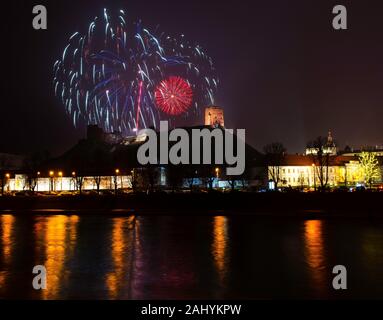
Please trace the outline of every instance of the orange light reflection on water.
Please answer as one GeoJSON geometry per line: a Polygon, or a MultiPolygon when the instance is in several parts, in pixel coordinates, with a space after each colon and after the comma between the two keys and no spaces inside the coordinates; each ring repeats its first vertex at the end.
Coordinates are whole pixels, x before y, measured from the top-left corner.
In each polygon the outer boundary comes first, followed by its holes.
{"type": "MultiPolygon", "coordinates": [[[[1,254],[2,262],[4,267],[8,267],[11,261],[12,255],[12,241],[15,218],[13,215],[0,215],[1,231],[1,241],[2,247],[1,254]]],[[[0,288],[5,286],[5,284],[7,277],[6,272],[0,269],[0,288]]]]}
{"type": "Polygon", "coordinates": [[[127,292],[121,292],[126,287],[130,287],[130,281],[132,257],[131,257],[133,242],[134,225],[135,217],[131,216],[127,218],[117,218],[113,219],[113,229],[111,239],[111,252],[113,264],[113,270],[106,275],[106,287],[107,287],[110,299],[117,299],[121,293],[125,297],[131,293],[127,292]]]}
{"type": "Polygon", "coordinates": [[[320,293],[326,290],[328,280],[326,277],[326,261],[324,249],[324,244],[322,231],[323,229],[323,221],[319,220],[309,220],[304,222],[304,228],[305,250],[306,260],[309,267],[309,272],[313,283],[313,287],[320,293]]]}
{"type": "Polygon", "coordinates": [[[213,222],[213,232],[212,253],[214,261],[217,271],[221,285],[223,283],[226,275],[228,259],[227,254],[227,217],[223,216],[215,216],[213,222]]]}
{"type": "Polygon", "coordinates": [[[37,243],[37,251],[39,252],[43,251],[44,261],[39,261],[35,264],[40,264],[45,266],[47,271],[47,289],[41,291],[42,297],[44,299],[55,299],[59,297],[60,290],[68,279],[70,271],[69,269],[65,268],[65,264],[73,254],[77,239],[77,225],[79,222],[79,217],[75,215],[70,216],[62,215],[56,215],[58,216],[41,217],[35,225],[35,232],[37,243]]]}

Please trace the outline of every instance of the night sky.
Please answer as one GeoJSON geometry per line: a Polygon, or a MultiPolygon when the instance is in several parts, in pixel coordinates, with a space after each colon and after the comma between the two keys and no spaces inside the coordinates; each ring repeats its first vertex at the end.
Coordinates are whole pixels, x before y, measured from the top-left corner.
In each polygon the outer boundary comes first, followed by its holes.
{"type": "Polygon", "coordinates": [[[288,0],[271,1],[149,0],[112,1],[84,0],[27,1],[13,0],[9,4],[3,5],[1,13],[3,22],[1,48],[2,76],[3,80],[0,117],[1,125],[0,152],[27,153],[39,150],[48,150],[53,154],[64,152],[85,135],[85,127],[74,128],[59,99],[55,97],[52,82],[52,67],[55,60],[60,57],[70,35],[77,31],[85,31],[90,21],[106,7],[112,9],[124,9],[131,20],[141,19],[150,29],[160,25],[162,30],[170,34],[178,35],[182,33],[191,41],[199,43],[213,59],[221,82],[215,103],[225,108],[225,125],[229,128],[247,128],[247,141],[260,150],[267,142],[282,141],[291,153],[302,152],[307,142],[319,135],[326,135],[329,128],[342,148],[347,144],[354,147],[383,144],[383,2],[360,1],[288,0]],[[348,31],[335,31],[332,27],[332,6],[342,4],[348,8],[348,31]],[[46,5],[48,12],[48,30],[35,31],[32,27],[32,7],[38,4],[46,5]]]}

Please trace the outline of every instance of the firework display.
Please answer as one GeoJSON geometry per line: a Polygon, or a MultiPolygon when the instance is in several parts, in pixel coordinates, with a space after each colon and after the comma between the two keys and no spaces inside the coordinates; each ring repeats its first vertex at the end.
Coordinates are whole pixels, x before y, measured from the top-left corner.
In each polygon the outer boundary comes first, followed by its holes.
{"type": "Polygon", "coordinates": [[[158,108],[162,111],[168,114],[173,115],[178,115],[183,113],[187,111],[191,106],[193,93],[191,88],[189,84],[183,79],[179,77],[170,77],[169,79],[162,81],[155,91],[155,97],[158,108]]]}
{"type": "Polygon", "coordinates": [[[214,103],[214,95],[217,89],[218,82],[211,58],[203,50],[200,46],[189,43],[183,35],[175,37],[159,32],[158,28],[151,32],[140,23],[129,23],[126,14],[121,10],[115,15],[110,15],[105,8],[103,16],[95,18],[90,24],[86,33],[75,32],[70,38],[61,58],[54,63],[54,92],[62,101],[75,126],[81,123],[96,124],[108,132],[118,131],[127,136],[138,129],[158,126],[160,120],[174,120],[178,117],[187,118],[200,115],[200,107],[214,103]]]}

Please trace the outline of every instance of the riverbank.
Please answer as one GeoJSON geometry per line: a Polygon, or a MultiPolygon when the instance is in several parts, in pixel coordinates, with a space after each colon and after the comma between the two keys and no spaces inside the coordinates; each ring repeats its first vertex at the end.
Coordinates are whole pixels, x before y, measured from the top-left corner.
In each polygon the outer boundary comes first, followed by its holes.
{"type": "Polygon", "coordinates": [[[57,212],[74,212],[78,214],[89,214],[101,212],[109,212],[116,215],[134,214],[139,215],[199,215],[220,214],[225,215],[240,214],[281,216],[328,217],[342,216],[347,217],[367,217],[383,218],[383,193],[373,193],[367,192],[353,193],[239,193],[165,193],[110,195],[83,195],[47,196],[8,196],[0,197],[0,210],[21,214],[25,213],[36,212],[43,214],[57,214],[57,212]]]}

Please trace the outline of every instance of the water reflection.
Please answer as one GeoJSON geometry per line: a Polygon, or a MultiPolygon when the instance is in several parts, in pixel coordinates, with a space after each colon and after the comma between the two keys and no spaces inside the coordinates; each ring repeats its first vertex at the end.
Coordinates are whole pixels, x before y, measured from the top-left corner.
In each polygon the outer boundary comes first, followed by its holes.
{"type": "Polygon", "coordinates": [[[313,283],[312,287],[315,288],[321,295],[326,289],[328,280],[325,269],[326,263],[324,248],[324,243],[322,231],[323,227],[323,221],[319,220],[308,220],[304,222],[304,231],[305,247],[306,263],[308,264],[310,276],[313,283]]]}
{"type": "MultiPolygon", "coordinates": [[[[12,253],[12,247],[14,243],[13,234],[13,229],[15,220],[14,216],[10,215],[0,215],[1,231],[1,256],[3,268],[6,269],[9,267],[11,261],[12,253]]],[[[7,271],[0,269],[0,288],[5,286],[7,278],[7,271]]]]}
{"type": "Polygon", "coordinates": [[[227,247],[228,238],[227,231],[227,217],[223,216],[215,216],[213,222],[213,232],[212,253],[213,257],[220,283],[223,287],[227,269],[228,260],[227,247]]]}
{"type": "Polygon", "coordinates": [[[358,297],[383,298],[383,226],[381,222],[346,220],[333,220],[329,222],[318,220],[311,221],[263,219],[244,216],[216,217],[196,216],[186,217],[168,216],[112,217],[108,213],[101,215],[79,217],[75,215],[27,216],[0,215],[0,298],[77,299],[174,299],[267,298],[331,298],[335,295],[331,287],[332,267],[337,264],[344,264],[352,270],[352,283],[346,293],[342,292],[340,297],[358,297]],[[47,290],[37,291],[32,289],[32,267],[38,264],[45,265],[47,269],[47,290]]]}
{"type": "MultiPolygon", "coordinates": [[[[207,289],[197,283],[197,275],[200,269],[200,260],[210,260],[207,266],[204,262],[204,267],[210,268],[211,258],[211,249],[209,245],[211,237],[204,239],[204,232],[211,231],[210,217],[206,222],[209,224],[198,230],[198,222],[180,217],[144,217],[142,216],[137,218],[135,225],[134,260],[132,291],[132,298],[137,299],[187,299],[194,296],[196,291],[205,293],[207,289]],[[197,244],[204,243],[203,249],[197,244]]],[[[215,278],[210,276],[209,279],[215,278]]]]}
{"type": "Polygon", "coordinates": [[[2,215],[0,219],[1,223],[1,229],[2,251],[2,255],[3,263],[7,265],[8,264],[9,264],[11,258],[12,242],[13,224],[14,226],[15,217],[11,215],[2,215]]]}
{"type": "Polygon", "coordinates": [[[55,299],[60,298],[60,290],[67,284],[71,269],[66,267],[66,263],[70,260],[73,255],[77,239],[77,225],[79,221],[79,217],[75,215],[71,216],[59,215],[57,216],[39,217],[35,225],[35,233],[37,241],[36,246],[36,252],[39,261],[36,261],[36,265],[40,264],[45,266],[47,271],[47,289],[41,291],[42,297],[44,299],[55,299]]]}
{"type": "Polygon", "coordinates": [[[108,292],[109,299],[124,298],[130,297],[130,292],[132,268],[132,256],[131,256],[134,237],[134,231],[133,233],[135,218],[136,217],[132,216],[127,218],[117,218],[113,219],[113,226],[111,240],[111,259],[113,263],[112,269],[106,276],[106,285],[108,292]]]}

